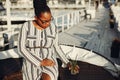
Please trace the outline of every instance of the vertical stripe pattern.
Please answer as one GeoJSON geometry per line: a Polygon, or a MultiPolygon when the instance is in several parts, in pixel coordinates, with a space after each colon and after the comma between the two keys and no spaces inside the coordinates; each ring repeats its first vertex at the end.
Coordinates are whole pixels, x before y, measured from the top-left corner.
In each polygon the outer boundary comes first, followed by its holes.
{"type": "Polygon", "coordinates": [[[51,25],[45,29],[43,30],[36,29],[33,24],[32,21],[29,21],[25,23],[24,24],[21,29],[19,36],[18,47],[19,52],[21,53],[24,58],[23,69],[23,80],[40,80],[41,76],[42,71],[43,72],[48,74],[49,76],[50,74],[51,80],[57,80],[58,74],[58,67],[55,54],[58,53],[58,55],[62,60],[64,63],[68,63],[68,61],[65,56],[56,43],[56,31],[57,33],[55,25],[51,23],[51,25]],[[43,59],[47,58],[52,60],[57,63],[56,64],[56,65],[52,67],[46,66],[45,67],[41,66],[40,67],[40,63],[43,59]],[[53,51],[56,50],[57,52],[53,51]]]}

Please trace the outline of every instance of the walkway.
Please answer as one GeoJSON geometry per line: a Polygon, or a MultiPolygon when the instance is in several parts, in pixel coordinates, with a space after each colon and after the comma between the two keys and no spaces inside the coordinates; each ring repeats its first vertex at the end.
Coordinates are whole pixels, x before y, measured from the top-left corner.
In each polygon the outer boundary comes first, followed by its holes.
{"type": "Polygon", "coordinates": [[[98,53],[104,56],[109,59],[115,63],[120,65],[120,57],[118,58],[111,58],[110,55],[110,50],[113,39],[118,38],[118,35],[120,35],[114,27],[114,29],[110,29],[109,26],[109,14],[107,9],[103,8],[102,8],[97,12],[96,13],[96,18],[93,19],[89,21],[84,21],[78,24],[73,27],[70,28],[70,29],[63,32],[59,34],[59,42],[60,44],[73,45],[89,49],[98,53]]]}

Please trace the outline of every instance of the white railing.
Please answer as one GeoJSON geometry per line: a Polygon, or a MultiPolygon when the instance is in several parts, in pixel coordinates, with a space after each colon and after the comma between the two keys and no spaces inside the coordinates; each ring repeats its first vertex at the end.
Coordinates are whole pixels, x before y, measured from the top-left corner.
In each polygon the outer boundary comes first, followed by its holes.
{"type": "MultiPolygon", "coordinates": [[[[63,15],[57,16],[56,16],[54,21],[55,21],[56,26],[58,27],[58,31],[60,32],[64,32],[65,29],[68,29],[73,26],[79,24],[77,23],[81,23],[79,22],[84,19],[84,15],[85,15],[84,11],[85,7],[80,7],[80,6],[78,7],[82,9],[76,10],[73,11],[75,12],[71,12],[63,15]]],[[[11,8],[13,8],[13,6],[9,0],[6,0],[6,8],[7,8],[6,12],[6,16],[2,16],[2,18],[0,15],[1,20],[2,19],[4,18],[7,22],[7,25],[5,25],[4,26],[5,29],[5,26],[7,26],[7,30],[5,31],[0,32],[0,36],[2,37],[2,34],[5,33],[10,34],[8,35],[10,40],[11,36],[15,35],[15,34],[19,33],[17,30],[17,33],[14,29],[19,25],[15,25],[15,27],[11,27],[14,25],[10,23],[12,22],[11,21],[15,20],[13,21],[27,20],[25,21],[33,19],[30,17],[32,16],[28,16],[31,18],[29,19],[25,18],[30,14],[25,15],[25,17],[21,18],[18,16],[14,17],[16,16],[12,17],[12,13],[11,8]]],[[[30,6],[29,8],[31,8],[30,6]]],[[[1,25],[0,27],[2,27],[1,25]]],[[[19,28],[21,28],[20,26],[19,28]]]]}
{"type": "MultiPolygon", "coordinates": [[[[81,16],[80,11],[76,11],[71,13],[70,13],[59,16],[58,15],[55,19],[55,22],[59,29],[61,26],[61,29],[63,32],[65,28],[69,29],[70,27],[71,26],[72,26],[80,22],[80,14],[81,16]]],[[[7,21],[7,25],[9,29],[9,30],[13,28],[11,28],[12,23],[11,25],[11,20],[13,20],[13,17],[10,16],[12,16],[11,13],[12,13],[10,8],[14,7],[13,6],[9,0],[6,0],[6,6],[5,6],[7,10],[6,11],[7,15],[5,16],[3,16],[1,17],[0,15],[0,18],[4,19],[2,18],[4,17],[7,21]]],[[[16,17],[15,16],[14,20],[26,20],[26,18],[20,19],[22,18],[16,17]]],[[[79,8],[83,8],[82,9],[86,7],[80,7],[79,5],[79,8]]],[[[21,4],[20,7],[18,8],[21,8],[21,4]]],[[[19,5],[18,3],[17,5],[19,5]]],[[[72,7],[74,7],[73,5],[72,7]]],[[[30,6],[29,8],[31,8],[30,6]]],[[[31,20],[31,17],[30,18],[31,20]]]]}
{"type": "Polygon", "coordinates": [[[55,23],[58,28],[58,32],[64,32],[65,29],[68,29],[73,26],[78,24],[78,22],[79,24],[82,19],[83,21],[84,16],[84,9],[81,9],[81,10],[68,13],[63,15],[57,16],[56,15],[54,22],[55,20],[55,23]],[[81,14],[82,12],[83,14],[81,14]]]}
{"type": "MultiPolygon", "coordinates": [[[[81,9],[81,10],[68,13],[63,15],[57,16],[55,17],[54,21],[58,29],[58,32],[63,32],[67,29],[68,29],[73,26],[78,24],[78,22],[79,24],[82,19],[83,21],[84,16],[83,18],[83,14],[80,14],[84,12],[84,9],[81,9]]],[[[13,36],[19,33],[18,29],[20,29],[22,25],[20,24],[11,24],[11,27],[10,25],[11,29],[7,27],[9,26],[5,25],[1,25],[0,27],[2,28],[6,28],[8,29],[0,32],[0,37],[2,37],[3,33],[9,34],[8,35],[8,39],[11,39],[11,36],[13,36]],[[16,30],[17,27],[17,32],[16,30]]],[[[15,19],[18,21],[19,21],[17,18],[15,19]]],[[[0,44],[4,44],[2,43],[0,43],[0,44]]],[[[1,38],[0,41],[2,40],[1,38]]],[[[23,20],[25,20],[24,18],[23,20]]],[[[16,42],[15,40],[14,42],[16,42]]]]}

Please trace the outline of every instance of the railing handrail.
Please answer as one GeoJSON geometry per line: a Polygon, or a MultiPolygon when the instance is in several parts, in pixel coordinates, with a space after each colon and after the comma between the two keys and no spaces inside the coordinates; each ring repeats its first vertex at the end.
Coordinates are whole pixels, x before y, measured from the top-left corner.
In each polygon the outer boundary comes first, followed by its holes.
{"type": "MultiPolygon", "coordinates": [[[[81,14],[80,14],[82,10],[86,9],[84,8],[81,9],[81,10],[68,13],[63,15],[57,16],[55,18],[55,23],[58,28],[59,33],[60,32],[64,32],[65,29],[69,29],[70,27],[79,23],[82,19],[81,14]]],[[[12,6],[9,0],[6,0],[7,12],[7,16],[6,14],[7,18],[6,16],[7,20],[6,18],[7,22],[7,24],[8,28],[7,26],[8,30],[7,31],[3,31],[1,34],[0,32],[0,35],[4,34],[2,33],[5,32],[9,34],[10,35],[9,38],[9,40],[11,36],[17,33],[16,32],[16,31],[13,30],[16,29],[12,27],[11,21],[12,21],[11,17],[11,13],[10,9],[12,6]],[[10,31],[15,31],[13,32],[8,32],[10,31]]]]}
{"type": "MultiPolygon", "coordinates": [[[[76,11],[64,14],[65,15],[56,16],[54,21],[56,25],[58,28],[58,32],[63,32],[67,29],[68,29],[74,25],[78,25],[76,24],[80,23],[81,19],[82,21],[81,13],[80,15],[81,11],[85,11],[83,10],[78,10],[80,11],[76,11]],[[61,19],[61,20],[60,21],[60,19],[61,19]]],[[[19,31],[16,31],[14,30],[16,27],[15,28],[16,25],[17,27],[20,26],[19,28],[20,28],[22,27],[20,25],[18,25],[18,26],[16,24],[15,27],[14,25],[11,24],[11,27],[12,29],[8,29],[4,31],[0,32],[0,36],[2,37],[2,34],[5,33],[9,34],[8,38],[9,37],[10,40],[12,36],[19,33],[19,31]]],[[[4,25],[1,27],[5,26],[7,25],[4,25]]],[[[14,40],[14,42],[15,42],[15,41],[14,40]]]]}
{"type": "Polygon", "coordinates": [[[58,27],[58,31],[62,32],[61,31],[63,32],[65,29],[68,29],[72,26],[77,24],[81,22],[80,21],[84,18],[81,17],[83,17],[80,13],[84,11],[84,9],[82,9],[80,10],[68,13],[62,15],[56,16],[54,21],[55,21],[56,26],[58,27]],[[60,28],[62,29],[59,29],[60,28]]]}

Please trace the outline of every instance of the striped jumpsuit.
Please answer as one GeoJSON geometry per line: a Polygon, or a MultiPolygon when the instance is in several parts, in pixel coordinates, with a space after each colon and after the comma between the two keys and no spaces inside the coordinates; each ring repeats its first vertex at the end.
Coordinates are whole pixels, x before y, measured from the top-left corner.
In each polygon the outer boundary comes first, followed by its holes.
{"type": "Polygon", "coordinates": [[[63,52],[60,48],[57,43],[57,29],[53,23],[51,21],[51,25],[45,29],[41,30],[40,30],[35,27],[34,26],[32,22],[33,21],[27,21],[29,22],[25,22],[22,27],[19,35],[18,42],[18,50],[23,57],[24,57],[23,66],[22,71],[23,69],[23,80],[40,80],[41,76],[42,71],[43,72],[48,74],[51,78],[51,80],[57,80],[58,76],[58,66],[56,58],[57,56],[61,59],[64,64],[67,64],[69,62],[67,58],[65,56],[63,52]],[[40,62],[44,59],[47,58],[53,60],[55,62],[55,66],[40,66],[40,62]]]}

